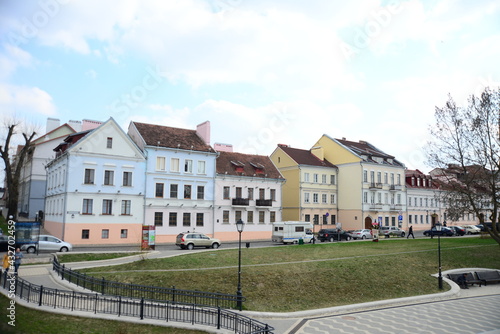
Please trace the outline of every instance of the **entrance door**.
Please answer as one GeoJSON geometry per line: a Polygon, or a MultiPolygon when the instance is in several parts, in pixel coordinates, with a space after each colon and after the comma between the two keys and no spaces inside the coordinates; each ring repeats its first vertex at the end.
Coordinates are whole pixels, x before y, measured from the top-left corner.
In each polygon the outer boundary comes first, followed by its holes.
{"type": "Polygon", "coordinates": [[[372,219],[370,217],[366,217],[365,220],[365,227],[363,228],[367,229],[371,229],[372,227],[372,219]]]}

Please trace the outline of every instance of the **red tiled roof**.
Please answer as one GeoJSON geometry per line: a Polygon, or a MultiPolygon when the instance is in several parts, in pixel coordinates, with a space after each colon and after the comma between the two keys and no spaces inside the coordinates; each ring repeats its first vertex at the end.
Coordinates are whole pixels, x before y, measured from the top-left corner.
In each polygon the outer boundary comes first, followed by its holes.
{"type": "Polygon", "coordinates": [[[312,154],[310,150],[298,149],[280,145],[279,147],[296,162],[301,165],[319,166],[324,167],[329,167],[336,168],[336,166],[325,159],[323,161],[313,154],[312,154]]]}
{"type": "Polygon", "coordinates": [[[195,130],[190,130],[158,125],[148,124],[136,122],[132,122],[135,126],[147,145],[171,148],[177,148],[185,150],[190,150],[206,152],[214,152],[213,148],[205,143],[198,135],[195,130]]]}
{"type": "Polygon", "coordinates": [[[281,174],[268,156],[255,155],[233,152],[226,152],[220,151],[216,161],[216,174],[239,175],[253,177],[262,177],[278,179],[283,178],[281,174]]]}

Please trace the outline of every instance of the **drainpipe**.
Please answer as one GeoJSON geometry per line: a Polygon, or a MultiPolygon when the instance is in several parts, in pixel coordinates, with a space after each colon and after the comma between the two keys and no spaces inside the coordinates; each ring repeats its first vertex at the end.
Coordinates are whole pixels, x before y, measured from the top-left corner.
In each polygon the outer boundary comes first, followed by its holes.
{"type": "Polygon", "coordinates": [[[69,180],[70,162],[69,156],[67,153],[66,158],[67,164],[65,176],[66,178],[64,187],[64,208],[62,216],[63,221],[62,222],[62,234],[61,238],[64,242],[65,238],[65,232],[66,218],[68,202],[68,184],[69,180]]]}

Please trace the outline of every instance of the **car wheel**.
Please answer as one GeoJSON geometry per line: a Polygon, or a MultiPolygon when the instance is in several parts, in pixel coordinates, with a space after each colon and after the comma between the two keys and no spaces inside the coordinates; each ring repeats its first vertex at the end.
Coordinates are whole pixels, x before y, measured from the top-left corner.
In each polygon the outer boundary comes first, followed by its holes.
{"type": "Polygon", "coordinates": [[[62,247],[60,250],[60,252],[68,252],[69,249],[66,247],[62,247]]]}
{"type": "Polygon", "coordinates": [[[330,237],[329,241],[332,242],[334,241],[334,238],[332,237],[330,237]]]}
{"type": "Polygon", "coordinates": [[[34,247],[28,247],[27,249],[27,253],[33,254],[34,252],[35,254],[36,248],[34,247]]]}
{"type": "Polygon", "coordinates": [[[361,239],[364,240],[366,239],[366,236],[363,235],[361,239]]]}
{"type": "Polygon", "coordinates": [[[405,232],[402,232],[401,235],[401,237],[405,237],[405,232]]]}
{"type": "Polygon", "coordinates": [[[193,250],[194,248],[194,244],[191,243],[187,245],[187,249],[189,250],[193,250]]]}
{"type": "Polygon", "coordinates": [[[212,246],[213,249],[218,249],[219,248],[219,244],[217,243],[213,243],[212,246]]]}
{"type": "Polygon", "coordinates": [[[424,236],[429,236],[429,234],[428,233],[424,233],[424,236]]]}
{"type": "Polygon", "coordinates": [[[471,235],[471,234],[470,230],[468,233],[467,231],[467,235],[471,235]]]}
{"type": "Polygon", "coordinates": [[[352,238],[348,236],[347,238],[346,236],[346,241],[350,241],[351,239],[352,238]]]}

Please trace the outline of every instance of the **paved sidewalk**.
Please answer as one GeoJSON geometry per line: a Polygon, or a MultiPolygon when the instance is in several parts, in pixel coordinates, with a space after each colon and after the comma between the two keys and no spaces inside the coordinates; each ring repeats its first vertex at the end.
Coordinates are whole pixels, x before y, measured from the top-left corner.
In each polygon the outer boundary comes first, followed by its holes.
{"type": "MultiPolygon", "coordinates": [[[[454,283],[445,278],[445,282],[453,287],[449,290],[442,293],[380,301],[313,310],[285,313],[274,313],[243,311],[242,314],[273,326],[276,334],[294,333],[364,333],[368,334],[379,333],[440,333],[467,334],[471,333],[500,334],[500,318],[498,314],[500,307],[500,284],[494,284],[480,287],[474,286],[468,289],[461,289],[454,283]]],[[[49,264],[21,266],[19,276],[32,283],[56,289],[67,290],[88,291],[57,277],[49,264]]],[[[73,269],[112,265],[133,262],[145,256],[136,255],[122,258],[90,262],[73,263],[66,265],[73,269]]],[[[443,272],[443,278],[447,273],[486,270],[482,268],[463,268],[443,272]]],[[[159,252],[151,252],[146,256],[150,258],[165,257],[159,252]]],[[[82,316],[92,317],[97,315],[91,314],[82,314],[82,316]]]]}

